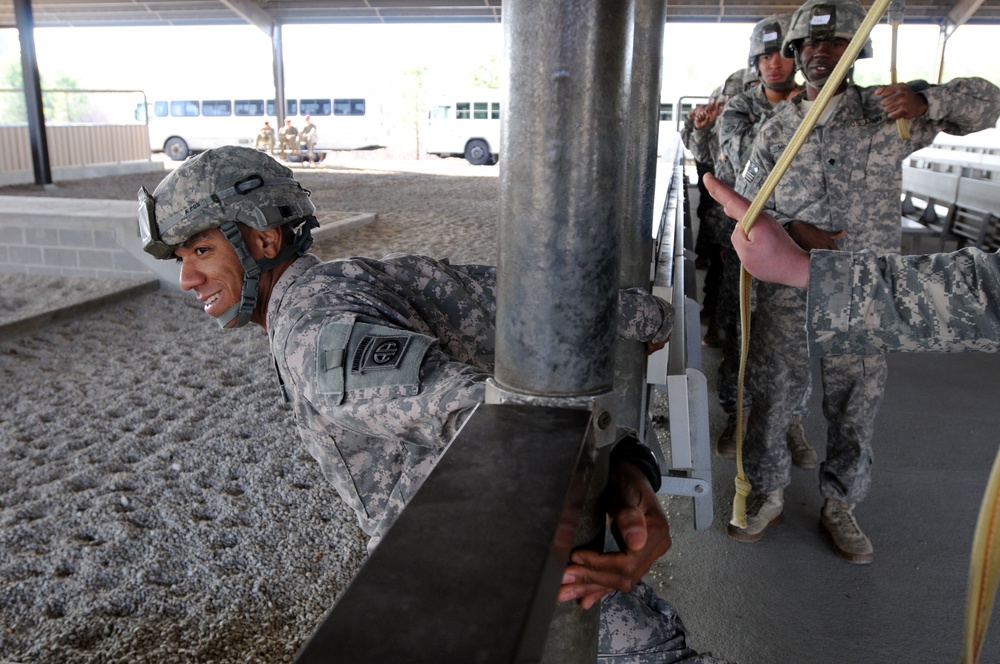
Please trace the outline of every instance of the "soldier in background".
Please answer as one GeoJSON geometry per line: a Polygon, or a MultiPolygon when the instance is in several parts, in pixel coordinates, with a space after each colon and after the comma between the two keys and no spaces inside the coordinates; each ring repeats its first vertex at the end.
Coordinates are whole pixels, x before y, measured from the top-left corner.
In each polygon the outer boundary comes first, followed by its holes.
{"type": "Polygon", "coordinates": [[[317,131],[316,127],[311,121],[311,115],[306,115],[304,119],[305,123],[302,129],[299,133],[299,141],[306,149],[306,153],[303,158],[304,166],[311,167],[315,159],[315,155],[314,151],[317,138],[317,131]]]}
{"type": "MultiPolygon", "coordinates": [[[[900,247],[899,198],[902,160],[910,153],[931,143],[938,132],[965,134],[993,126],[1000,111],[1000,89],[981,78],[967,78],[917,90],[904,84],[865,88],[844,81],[767,204],[768,211],[803,249],[871,249],[879,253],[895,253],[900,247]],[[910,140],[900,140],[896,118],[908,120],[910,140]]],[[[774,284],[758,283],[747,381],[753,401],[744,448],[745,469],[756,494],[747,513],[747,528],[728,526],[729,536],[741,541],[757,541],[769,525],[782,519],[784,487],[789,484],[790,457],[784,438],[808,379],[809,356],[801,334],[805,324],[806,301],[803,291],[774,284]]],[[[820,522],[840,557],[858,565],[873,561],[873,544],[860,528],[852,511],[870,491],[874,422],[884,391],[887,370],[884,357],[876,356],[822,357],[823,407],[827,423],[827,453],[819,471],[820,491],[824,499],[820,522]]],[[[760,130],[736,189],[748,197],[754,195],[777,161],[865,18],[865,9],[855,0],[809,0],[793,14],[782,48],[784,57],[794,57],[807,82],[806,92],[781,105],[760,130]]],[[[871,57],[870,43],[859,57],[871,57]]]]}
{"type": "Polygon", "coordinates": [[[255,139],[254,147],[259,150],[263,150],[269,153],[273,153],[275,142],[275,133],[268,121],[265,121],[263,125],[255,139]]]}
{"type": "MultiPolygon", "coordinates": [[[[729,224],[721,208],[706,194],[699,202],[699,215],[701,224],[698,235],[698,243],[703,245],[702,254],[708,263],[703,289],[702,318],[707,327],[702,343],[715,348],[722,344],[721,319],[730,314],[719,307],[719,298],[723,269],[722,246],[728,242],[729,224]]],[[[708,104],[698,106],[689,113],[682,136],[685,144],[695,157],[696,163],[705,164],[705,173],[712,173],[726,181],[732,182],[734,175],[731,168],[720,160],[721,156],[715,124],[730,98],[744,91],[744,70],[740,69],[728,76],[723,85],[713,91],[708,104]]]]}
{"type": "MultiPolygon", "coordinates": [[[[731,171],[737,173],[741,171],[761,125],[770,118],[778,104],[801,92],[802,88],[795,81],[796,67],[794,59],[783,57],[780,52],[783,38],[787,32],[791,14],[777,14],[763,19],[755,25],[751,35],[747,70],[758,73],[759,84],[732,98],[726,106],[718,123],[719,146],[723,159],[729,162],[731,171]]],[[[718,391],[721,406],[728,416],[726,425],[717,442],[716,451],[722,457],[736,457],[736,445],[738,378],[741,350],[740,316],[724,316],[722,355],[718,377],[718,391]]],[[[818,462],[816,453],[806,439],[802,421],[807,415],[811,386],[811,380],[792,418],[786,436],[793,464],[805,468],[815,468],[818,462]]],[[[730,238],[734,223],[729,223],[727,236],[722,244],[723,254],[723,271],[719,297],[720,307],[727,311],[739,311],[740,264],[730,238]]],[[[744,390],[742,430],[745,434],[752,401],[749,391],[744,390]]],[[[735,177],[731,180],[720,178],[731,187],[735,184],[735,177]]]]}
{"type": "Polygon", "coordinates": [[[297,128],[293,126],[291,119],[286,119],[284,125],[278,132],[279,138],[279,154],[283,160],[288,160],[288,156],[294,152],[298,152],[298,132],[297,128]]]}

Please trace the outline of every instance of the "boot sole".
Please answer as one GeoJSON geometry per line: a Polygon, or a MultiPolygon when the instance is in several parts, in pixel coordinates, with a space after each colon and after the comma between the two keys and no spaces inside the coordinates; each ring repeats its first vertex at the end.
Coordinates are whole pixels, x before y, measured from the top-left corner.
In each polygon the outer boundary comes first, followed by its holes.
{"type": "Polygon", "coordinates": [[[749,534],[744,530],[737,527],[730,523],[727,526],[727,535],[733,539],[741,542],[752,543],[761,539],[770,526],[779,524],[783,519],[783,511],[767,524],[762,530],[755,534],[749,534]]]}
{"type": "Polygon", "coordinates": [[[843,560],[850,563],[859,565],[872,564],[874,552],[858,554],[845,551],[838,546],[835,539],[832,534],[821,519],[819,523],[819,527],[829,540],[837,556],[843,560]]]}
{"type": "Polygon", "coordinates": [[[813,469],[817,467],[818,463],[816,462],[797,462],[793,460],[792,464],[799,468],[806,469],[813,469]]]}

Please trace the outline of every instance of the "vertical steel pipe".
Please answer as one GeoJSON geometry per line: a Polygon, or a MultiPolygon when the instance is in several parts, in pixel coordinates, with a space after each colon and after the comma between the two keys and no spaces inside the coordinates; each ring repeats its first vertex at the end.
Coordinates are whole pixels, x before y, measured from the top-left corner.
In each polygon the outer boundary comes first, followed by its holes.
{"type": "MultiPolygon", "coordinates": [[[[666,4],[663,0],[631,0],[633,26],[626,131],[620,266],[620,287],[650,287],[652,282],[654,194],[658,143],[659,114],[666,4]]],[[[615,386],[618,402],[615,417],[617,426],[644,433],[646,373],[646,355],[641,345],[616,339],[613,356],[615,386]]]]}
{"type": "MultiPolygon", "coordinates": [[[[540,400],[606,395],[613,387],[612,354],[617,296],[624,125],[630,21],[629,4],[614,0],[507,0],[504,7],[506,91],[501,153],[496,360],[495,381],[502,390],[540,400]]],[[[545,645],[543,663],[573,664],[596,660],[600,613],[595,607],[585,612],[575,603],[558,605],[545,645]]],[[[603,543],[603,517],[596,500],[606,483],[607,447],[600,451],[574,544],[603,543]]]]}
{"type": "Polygon", "coordinates": [[[507,94],[501,150],[496,381],[502,388],[521,393],[552,396],[598,394],[612,387],[611,350],[618,275],[621,169],[625,96],[625,45],[628,37],[627,4],[616,0],[508,0],[504,7],[507,79],[507,94]]]}

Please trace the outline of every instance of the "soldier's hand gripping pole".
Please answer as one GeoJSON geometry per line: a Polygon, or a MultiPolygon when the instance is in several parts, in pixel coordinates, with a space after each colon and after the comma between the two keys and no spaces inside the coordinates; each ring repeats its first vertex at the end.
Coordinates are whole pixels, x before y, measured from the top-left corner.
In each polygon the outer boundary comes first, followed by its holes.
{"type": "MultiPolygon", "coordinates": [[[[773,169],[769,174],[740,223],[745,233],[749,233],[759,214],[815,125],[832,97],[846,76],[867,40],[871,31],[886,11],[891,0],[876,0],[828,80],[823,86],[816,101],[805,116],[773,169]]],[[[738,378],[737,417],[737,469],[736,486],[731,523],[740,528],[746,528],[746,498],[752,488],[744,473],[742,454],[743,446],[743,420],[742,415],[745,368],[749,344],[750,320],[749,314],[751,277],[741,265],[740,301],[742,330],[740,366],[738,378]]]]}
{"type": "MultiPolygon", "coordinates": [[[[897,84],[897,47],[898,39],[897,35],[898,29],[903,20],[905,8],[905,0],[893,0],[889,5],[887,17],[891,27],[891,57],[890,68],[891,84],[897,84]]],[[[897,128],[900,137],[903,141],[910,139],[909,129],[905,118],[896,118],[897,128]]]]}

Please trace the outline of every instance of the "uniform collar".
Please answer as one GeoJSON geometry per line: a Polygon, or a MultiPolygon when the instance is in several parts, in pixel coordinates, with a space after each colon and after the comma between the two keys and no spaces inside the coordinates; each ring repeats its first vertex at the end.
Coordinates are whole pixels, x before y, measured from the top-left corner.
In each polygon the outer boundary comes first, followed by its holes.
{"type": "Polygon", "coordinates": [[[321,263],[320,259],[315,255],[307,253],[299,257],[286,268],[271,291],[267,313],[267,327],[269,331],[274,329],[277,313],[281,307],[282,300],[286,292],[297,279],[310,269],[321,263]]]}

